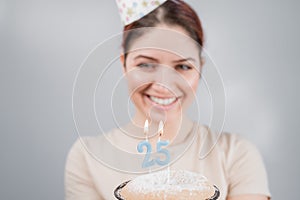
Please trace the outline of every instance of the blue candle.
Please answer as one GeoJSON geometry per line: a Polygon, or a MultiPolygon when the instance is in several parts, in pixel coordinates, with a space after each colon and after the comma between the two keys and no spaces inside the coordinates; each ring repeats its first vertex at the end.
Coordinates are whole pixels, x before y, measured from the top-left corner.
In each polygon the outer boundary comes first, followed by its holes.
{"type": "Polygon", "coordinates": [[[166,165],[168,165],[170,161],[170,154],[168,150],[166,149],[162,149],[163,146],[167,146],[169,143],[169,142],[167,139],[166,141],[158,140],[156,147],[157,149],[157,153],[164,154],[165,158],[164,160],[160,160],[159,158],[156,159],[156,163],[161,166],[166,165]]]}
{"type": "Polygon", "coordinates": [[[148,120],[145,121],[144,129],[144,133],[146,137],[146,140],[142,141],[137,145],[137,149],[139,153],[142,153],[144,151],[144,147],[146,148],[146,152],[145,157],[143,161],[142,166],[143,168],[147,168],[157,164],[161,166],[166,165],[168,165],[170,161],[170,154],[168,150],[162,147],[165,147],[169,145],[169,141],[167,140],[161,140],[161,137],[163,133],[163,126],[164,126],[162,121],[160,121],[159,126],[159,131],[158,129],[159,134],[159,138],[157,142],[156,147],[157,154],[163,154],[165,158],[164,160],[159,159],[161,158],[151,159],[152,147],[148,140],[148,120]]]}
{"type": "Polygon", "coordinates": [[[137,149],[139,153],[142,153],[143,152],[143,148],[145,145],[146,149],[146,154],[144,159],[142,165],[143,168],[147,168],[152,166],[155,165],[155,160],[151,159],[152,147],[150,143],[149,144],[148,140],[143,140],[145,141],[142,141],[138,144],[137,149]]]}
{"type": "Polygon", "coordinates": [[[152,147],[148,140],[148,130],[149,132],[148,125],[148,120],[146,120],[144,126],[144,132],[146,139],[146,140],[140,142],[137,147],[138,152],[141,153],[143,152],[143,147],[146,147],[146,154],[144,159],[142,165],[143,168],[147,168],[152,166],[155,165],[155,160],[151,159],[152,147]]]}
{"type": "Polygon", "coordinates": [[[158,130],[159,134],[159,138],[157,142],[156,149],[157,149],[157,153],[162,154],[166,157],[165,158],[164,160],[160,160],[159,158],[156,159],[156,163],[161,166],[169,164],[170,160],[170,154],[168,150],[161,147],[166,146],[170,143],[169,142],[168,140],[165,141],[161,140],[161,136],[163,135],[164,129],[164,125],[162,121],[160,121],[158,130]]]}

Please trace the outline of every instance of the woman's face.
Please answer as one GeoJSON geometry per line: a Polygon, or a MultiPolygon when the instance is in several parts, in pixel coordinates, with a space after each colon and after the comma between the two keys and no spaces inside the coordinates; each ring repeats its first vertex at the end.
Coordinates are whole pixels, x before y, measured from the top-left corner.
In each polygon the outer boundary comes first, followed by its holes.
{"type": "Polygon", "coordinates": [[[198,84],[200,76],[201,66],[199,55],[199,49],[195,42],[189,37],[187,37],[187,33],[180,27],[173,27],[161,26],[152,30],[152,29],[140,37],[133,41],[132,45],[126,59],[124,70],[128,83],[130,97],[136,108],[136,112],[137,116],[158,122],[159,120],[168,121],[176,120],[181,117],[183,113],[193,100],[198,84]]]}

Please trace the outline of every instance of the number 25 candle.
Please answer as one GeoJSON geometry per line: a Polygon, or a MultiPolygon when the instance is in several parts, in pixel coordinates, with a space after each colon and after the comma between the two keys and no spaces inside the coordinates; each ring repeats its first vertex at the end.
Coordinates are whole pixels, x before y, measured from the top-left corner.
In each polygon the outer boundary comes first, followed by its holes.
{"type": "Polygon", "coordinates": [[[156,146],[157,153],[159,154],[163,154],[165,157],[164,161],[158,158],[154,159],[151,159],[152,147],[149,141],[148,140],[148,135],[149,129],[148,120],[146,120],[144,126],[144,128],[145,140],[140,142],[137,147],[138,152],[141,153],[143,152],[143,148],[145,145],[146,149],[146,154],[144,159],[142,165],[143,168],[147,168],[157,164],[161,166],[166,165],[170,162],[170,154],[168,150],[166,149],[161,148],[169,144],[169,141],[166,140],[166,141],[161,140],[161,136],[163,135],[163,131],[164,125],[162,121],[160,121],[158,130],[159,136],[156,146]]]}

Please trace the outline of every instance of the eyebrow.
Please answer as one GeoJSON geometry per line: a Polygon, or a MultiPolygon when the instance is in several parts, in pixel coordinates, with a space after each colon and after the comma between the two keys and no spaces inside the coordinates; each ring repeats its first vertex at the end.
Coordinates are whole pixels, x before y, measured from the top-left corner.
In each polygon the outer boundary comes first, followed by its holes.
{"type": "MultiPolygon", "coordinates": [[[[148,56],[143,55],[139,55],[135,57],[134,60],[136,60],[140,58],[143,58],[155,61],[156,62],[160,61],[159,60],[155,58],[148,56]]],[[[188,57],[189,58],[185,58],[174,61],[174,63],[178,63],[182,62],[191,61],[195,63],[196,63],[196,60],[194,58],[188,57]]]]}
{"type": "Polygon", "coordinates": [[[134,60],[136,60],[140,58],[143,58],[155,61],[155,62],[159,62],[157,61],[159,60],[152,57],[143,55],[139,55],[135,57],[134,60]]]}
{"type": "Polygon", "coordinates": [[[174,62],[174,63],[178,63],[182,62],[191,61],[195,63],[196,63],[196,60],[193,58],[190,57],[182,59],[175,61],[174,62]]]}

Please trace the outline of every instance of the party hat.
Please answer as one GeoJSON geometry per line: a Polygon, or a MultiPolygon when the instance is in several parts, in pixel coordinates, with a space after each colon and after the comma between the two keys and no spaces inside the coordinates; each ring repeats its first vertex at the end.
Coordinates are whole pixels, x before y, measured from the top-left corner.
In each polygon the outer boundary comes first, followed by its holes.
{"type": "Polygon", "coordinates": [[[133,22],[138,20],[157,8],[165,2],[168,0],[116,0],[118,6],[121,19],[124,25],[127,25],[133,22]]]}

